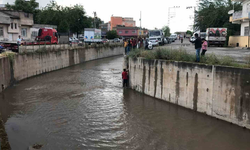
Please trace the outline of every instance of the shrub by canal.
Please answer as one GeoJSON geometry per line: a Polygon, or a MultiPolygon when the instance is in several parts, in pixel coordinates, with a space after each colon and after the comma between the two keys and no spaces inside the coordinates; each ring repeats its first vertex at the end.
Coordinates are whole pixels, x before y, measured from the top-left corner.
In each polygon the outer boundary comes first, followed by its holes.
{"type": "MultiPolygon", "coordinates": [[[[159,59],[176,61],[191,62],[195,62],[196,58],[196,57],[194,53],[190,53],[185,50],[181,49],[177,49],[173,50],[169,49],[163,49],[151,50],[153,51],[147,50],[137,49],[131,51],[128,56],[129,57],[133,58],[142,57],[149,60],[155,59],[159,59]]],[[[207,54],[203,57],[201,57],[201,61],[200,63],[211,65],[231,66],[235,67],[244,68],[248,68],[250,67],[250,57],[245,59],[249,61],[245,63],[247,64],[241,64],[237,63],[233,57],[227,56],[219,56],[213,53],[211,54],[207,54]]]]}

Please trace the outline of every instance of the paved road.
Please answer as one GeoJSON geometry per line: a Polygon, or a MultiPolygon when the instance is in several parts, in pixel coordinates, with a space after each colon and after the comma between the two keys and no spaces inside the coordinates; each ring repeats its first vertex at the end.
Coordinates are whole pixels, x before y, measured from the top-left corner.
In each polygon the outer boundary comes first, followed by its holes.
{"type": "MultiPolygon", "coordinates": [[[[244,48],[239,48],[221,47],[208,47],[208,49],[207,54],[211,54],[213,53],[217,55],[224,56],[230,56],[236,59],[237,62],[243,63],[245,62],[245,58],[246,56],[250,56],[250,49],[244,48]]],[[[182,48],[190,52],[191,52],[195,53],[194,46],[194,45],[189,42],[188,39],[185,39],[182,45],[180,41],[181,40],[176,40],[176,41],[170,44],[163,46],[164,47],[168,48],[177,49],[182,48]]],[[[163,47],[159,47],[157,48],[161,48],[163,47]]]]}

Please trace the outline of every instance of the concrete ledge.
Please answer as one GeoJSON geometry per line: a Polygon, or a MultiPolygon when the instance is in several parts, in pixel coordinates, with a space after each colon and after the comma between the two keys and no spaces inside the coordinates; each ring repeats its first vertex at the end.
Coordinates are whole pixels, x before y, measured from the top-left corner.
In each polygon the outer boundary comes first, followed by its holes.
{"type": "MultiPolygon", "coordinates": [[[[122,55],[124,51],[124,47],[118,47],[108,48],[110,47],[102,48],[87,48],[81,47],[73,48],[69,47],[68,49],[63,49],[56,51],[44,51],[33,53],[32,50],[25,50],[27,51],[31,51],[31,53],[26,53],[15,55],[12,59],[5,57],[0,59],[0,92],[2,91],[16,81],[20,81],[27,78],[41,74],[53,71],[67,67],[77,64],[92,60],[109,57],[113,56],[122,55]]],[[[68,45],[61,45],[59,46],[68,47],[68,45]]],[[[58,45],[54,45],[53,47],[57,47],[58,45]]]]}
{"type": "Polygon", "coordinates": [[[137,91],[153,97],[191,109],[198,112],[204,113],[208,115],[250,129],[250,69],[244,69],[220,66],[214,66],[201,64],[182,62],[159,60],[147,60],[142,58],[132,59],[130,58],[128,64],[130,72],[130,76],[129,80],[131,88],[137,91]]]}

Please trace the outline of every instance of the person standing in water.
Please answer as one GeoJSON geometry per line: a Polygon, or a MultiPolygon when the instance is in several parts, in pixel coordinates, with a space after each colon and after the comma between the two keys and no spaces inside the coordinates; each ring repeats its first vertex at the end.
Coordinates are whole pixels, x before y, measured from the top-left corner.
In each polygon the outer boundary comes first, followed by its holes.
{"type": "Polygon", "coordinates": [[[128,73],[125,68],[122,73],[123,85],[123,87],[128,87],[128,73]]]}

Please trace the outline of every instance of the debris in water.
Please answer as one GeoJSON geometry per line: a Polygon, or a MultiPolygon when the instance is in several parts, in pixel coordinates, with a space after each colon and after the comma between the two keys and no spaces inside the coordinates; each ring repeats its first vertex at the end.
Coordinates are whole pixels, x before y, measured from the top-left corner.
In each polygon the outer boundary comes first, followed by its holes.
{"type": "Polygon", "coordinates": [[[42,145],[40,144],[35,144],[31,147],[30,145],[29,150],[37,150],[42,148],[42,145]]]}

